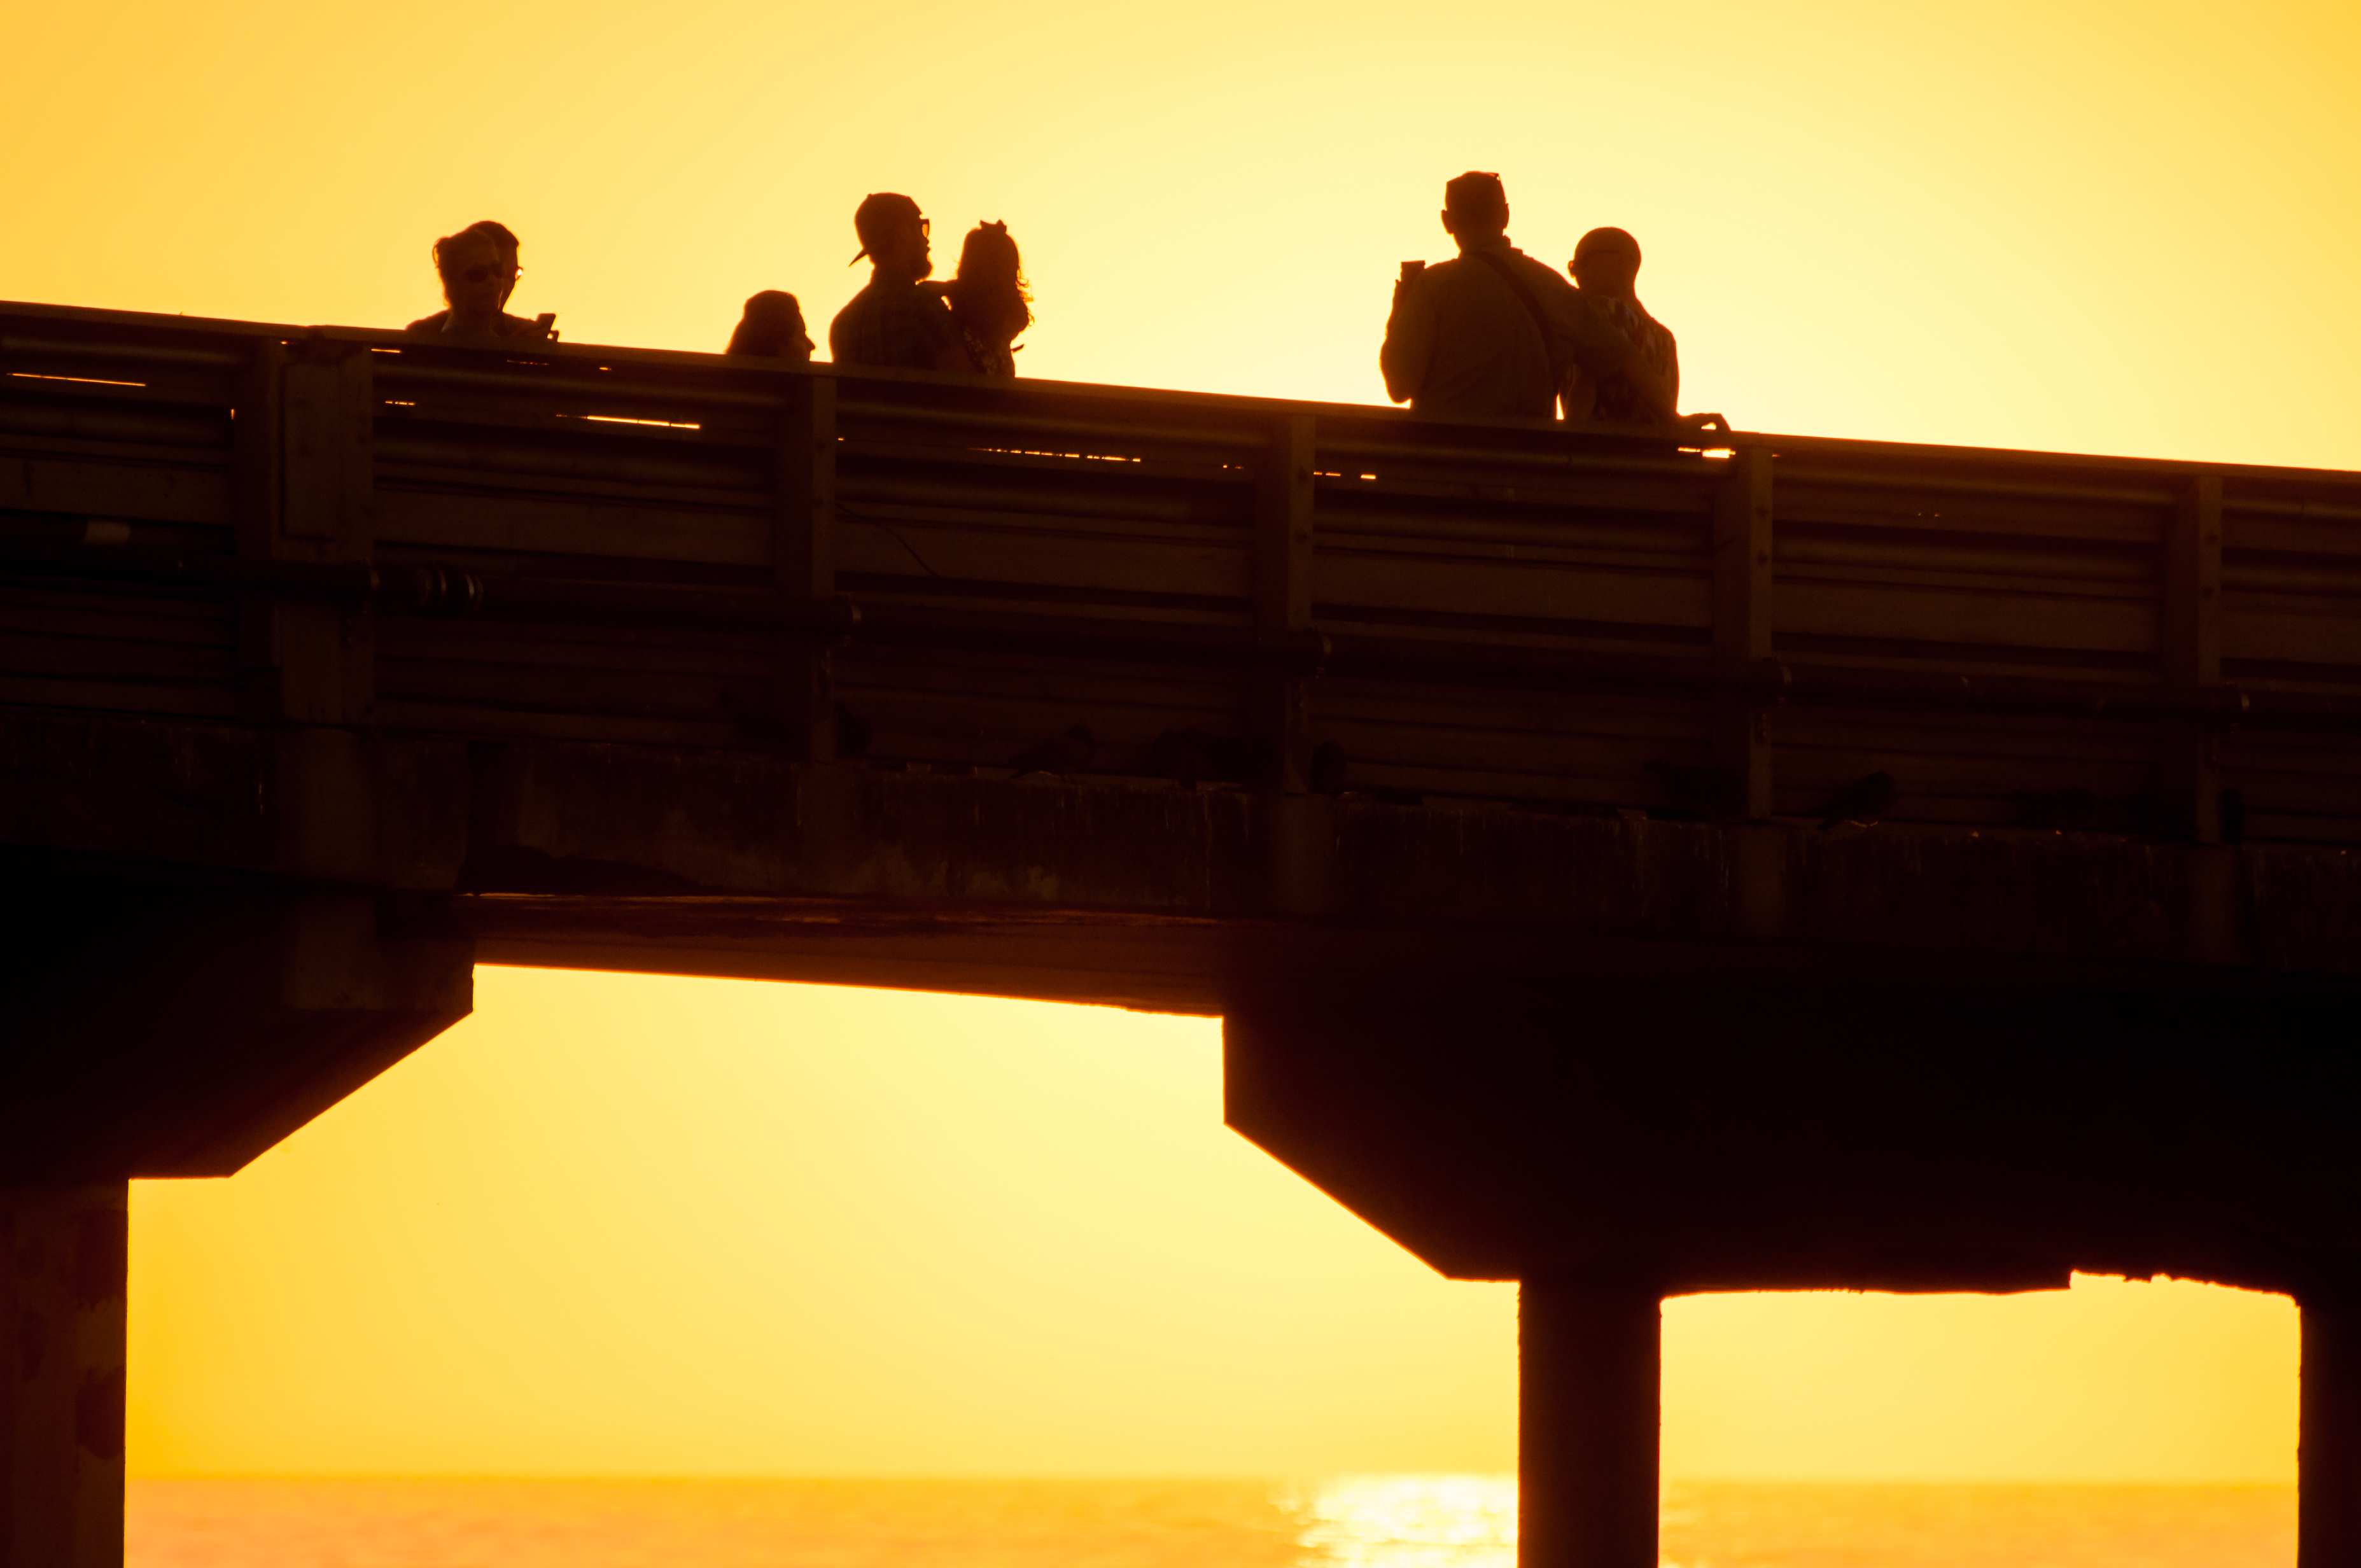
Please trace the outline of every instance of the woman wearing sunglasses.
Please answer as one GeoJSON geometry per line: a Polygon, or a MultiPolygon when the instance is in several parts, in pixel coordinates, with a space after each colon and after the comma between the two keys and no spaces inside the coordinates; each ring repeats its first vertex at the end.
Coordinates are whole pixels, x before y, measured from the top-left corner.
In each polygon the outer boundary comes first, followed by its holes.
{"type": "Polygon", "coordinates": [[[414,334],[479,341],[548,341],[555,338],[554,313],[528,319],[508,313],[504,309],[521,274],[518,237],[505,225],[487,219],[437,240],[431,250],[448,308],[410,323],[406,330],[414,334]]]}

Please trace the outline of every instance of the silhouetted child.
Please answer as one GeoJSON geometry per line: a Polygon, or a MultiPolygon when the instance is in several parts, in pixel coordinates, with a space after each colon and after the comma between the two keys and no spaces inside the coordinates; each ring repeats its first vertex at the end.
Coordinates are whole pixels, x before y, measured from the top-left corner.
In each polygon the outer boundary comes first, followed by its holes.
{"type": "Polygon", "coordinates": [[[1033,323],[1029,289],[1022,272],[1020,254],[1004,222],[982,223],[965,236],[956,277],[940,290],[954,319],[970,367],[978,374],[1000,378],[1015,377],[1015,339],[1033,323]]]}
{"type": "Polygon", "coordinates": [[[854,225],[862,247],[853,261],[868,258],[873,263],[873,280],[834,317],[829,334],[832,356],[837,365],[928,370],[967,370],[970,365],[957,326],[939,290],[921,287],[931,270],[929,225],[913,200],[896,192],[875,192],[865,197],[855,213],[854,225]]]}
{"type": "Polygon", "coordinates": [[[797,364],[809,364],[815,348],[796,295],[770,289],[759,292],[746,300],[741,319],[730,336],[725,354],[732,356],[779,359],[797,364]]]}
{"type": "Polygon", "coordinates": [[[478,340],[548,341],[555,338],[553,313],[529,319],[510,314],[504,309],[521,274],[519,238],[503,225],[487,219],[435,241],[431,251],[448,308],[410,323],[405,330],[417,334],[478,340]]]}
{"type": "Polygon", "coordinates": [[[1570,367],[1560,391],[1568,422],[1594,421],[1616,423],[1665,423],[1675,420],[1679,378],[1676,344],[1673,334],[1641,305],[1634,290],[1642,256],[1636,238],[1620,228],[1601,227],[1585,234],[1567,267],[1580,291],[1633,345],[1636,362],[1629,368],[1600,376],[1577,366],[1570,367]]]}

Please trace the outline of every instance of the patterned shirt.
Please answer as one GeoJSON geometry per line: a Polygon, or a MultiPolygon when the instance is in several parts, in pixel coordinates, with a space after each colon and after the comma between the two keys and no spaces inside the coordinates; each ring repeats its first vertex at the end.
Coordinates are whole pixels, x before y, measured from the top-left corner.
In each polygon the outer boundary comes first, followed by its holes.
{"type": "Polygon", "coordinates": [[[917,283],[877,276],[835,316],[829,330],[830,351],[836,364],[886,368],[931,370],[941,367],[943,350],[959,341],[956,323],[939,294],[917,283]]]}
{"type": "MultiPolygon", "coordinates": [[[[1674,335],[1632,297],[1586,295],[1640,352],[1642,360],[1665,382],[1677,407],[1678,376],[1677,350],[1674,335]]],[[[1654,422],[1664,411],[1650,406],[1630,377],[1619,374],[1602,378],[1596,382],[1596,398],[1589,417],[1601,422],[1626,423],[1654,422]]]]}
{"type": "Polygon", "coordinates": [[[959,331],[968,358],[973,369],[979,374],[998,378],[1015,378],[1014,345],[992,342],[961,323],[959,331]]]}

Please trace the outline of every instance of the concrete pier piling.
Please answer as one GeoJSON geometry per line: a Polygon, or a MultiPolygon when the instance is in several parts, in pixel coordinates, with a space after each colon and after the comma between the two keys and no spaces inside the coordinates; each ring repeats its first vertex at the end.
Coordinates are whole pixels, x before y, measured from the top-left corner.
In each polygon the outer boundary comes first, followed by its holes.
{"type": "Polygon", "coordinates": [[[2361,1293],[2308,1293],[2301,1301],[2301,1330],[2300,1415],[2298,1568],[2361,1568],[2361,1293]]]}
{"type": "Polygon", "coordinates": [[[127,1181],[45,1188],[0,1188],[0,1321],[7,1333],[0,1347],[0,1568],[119,1568],[123,1561],[127,1181]]]}
{"type": "Polygon", "coordinates": [[[1658,1546],[1661,1332],[1661,1301],[1654,1287],[1526,1280],[1520,1288],[1519,1568],[1656,1568],[1658,1546]]]}

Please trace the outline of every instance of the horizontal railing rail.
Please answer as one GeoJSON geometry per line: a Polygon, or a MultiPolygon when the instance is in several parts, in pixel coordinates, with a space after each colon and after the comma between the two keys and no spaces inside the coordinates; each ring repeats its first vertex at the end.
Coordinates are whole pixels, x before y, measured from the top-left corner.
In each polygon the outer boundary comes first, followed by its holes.
{"type": "Polygon", "coordinates": [[[1363,405],[769,365],[697,354],[572,345],[466,349],[395,334],[0,305],[0,704],[681,745],[760,747],[896,766],[1060,771],[1739,819],[1825,816],[1873,795],[1893,818],[1989,828],[2361,842],[2361,474],[1715,432],[1680,436],[1516,422],[1439,423],[1363,405]]]}

